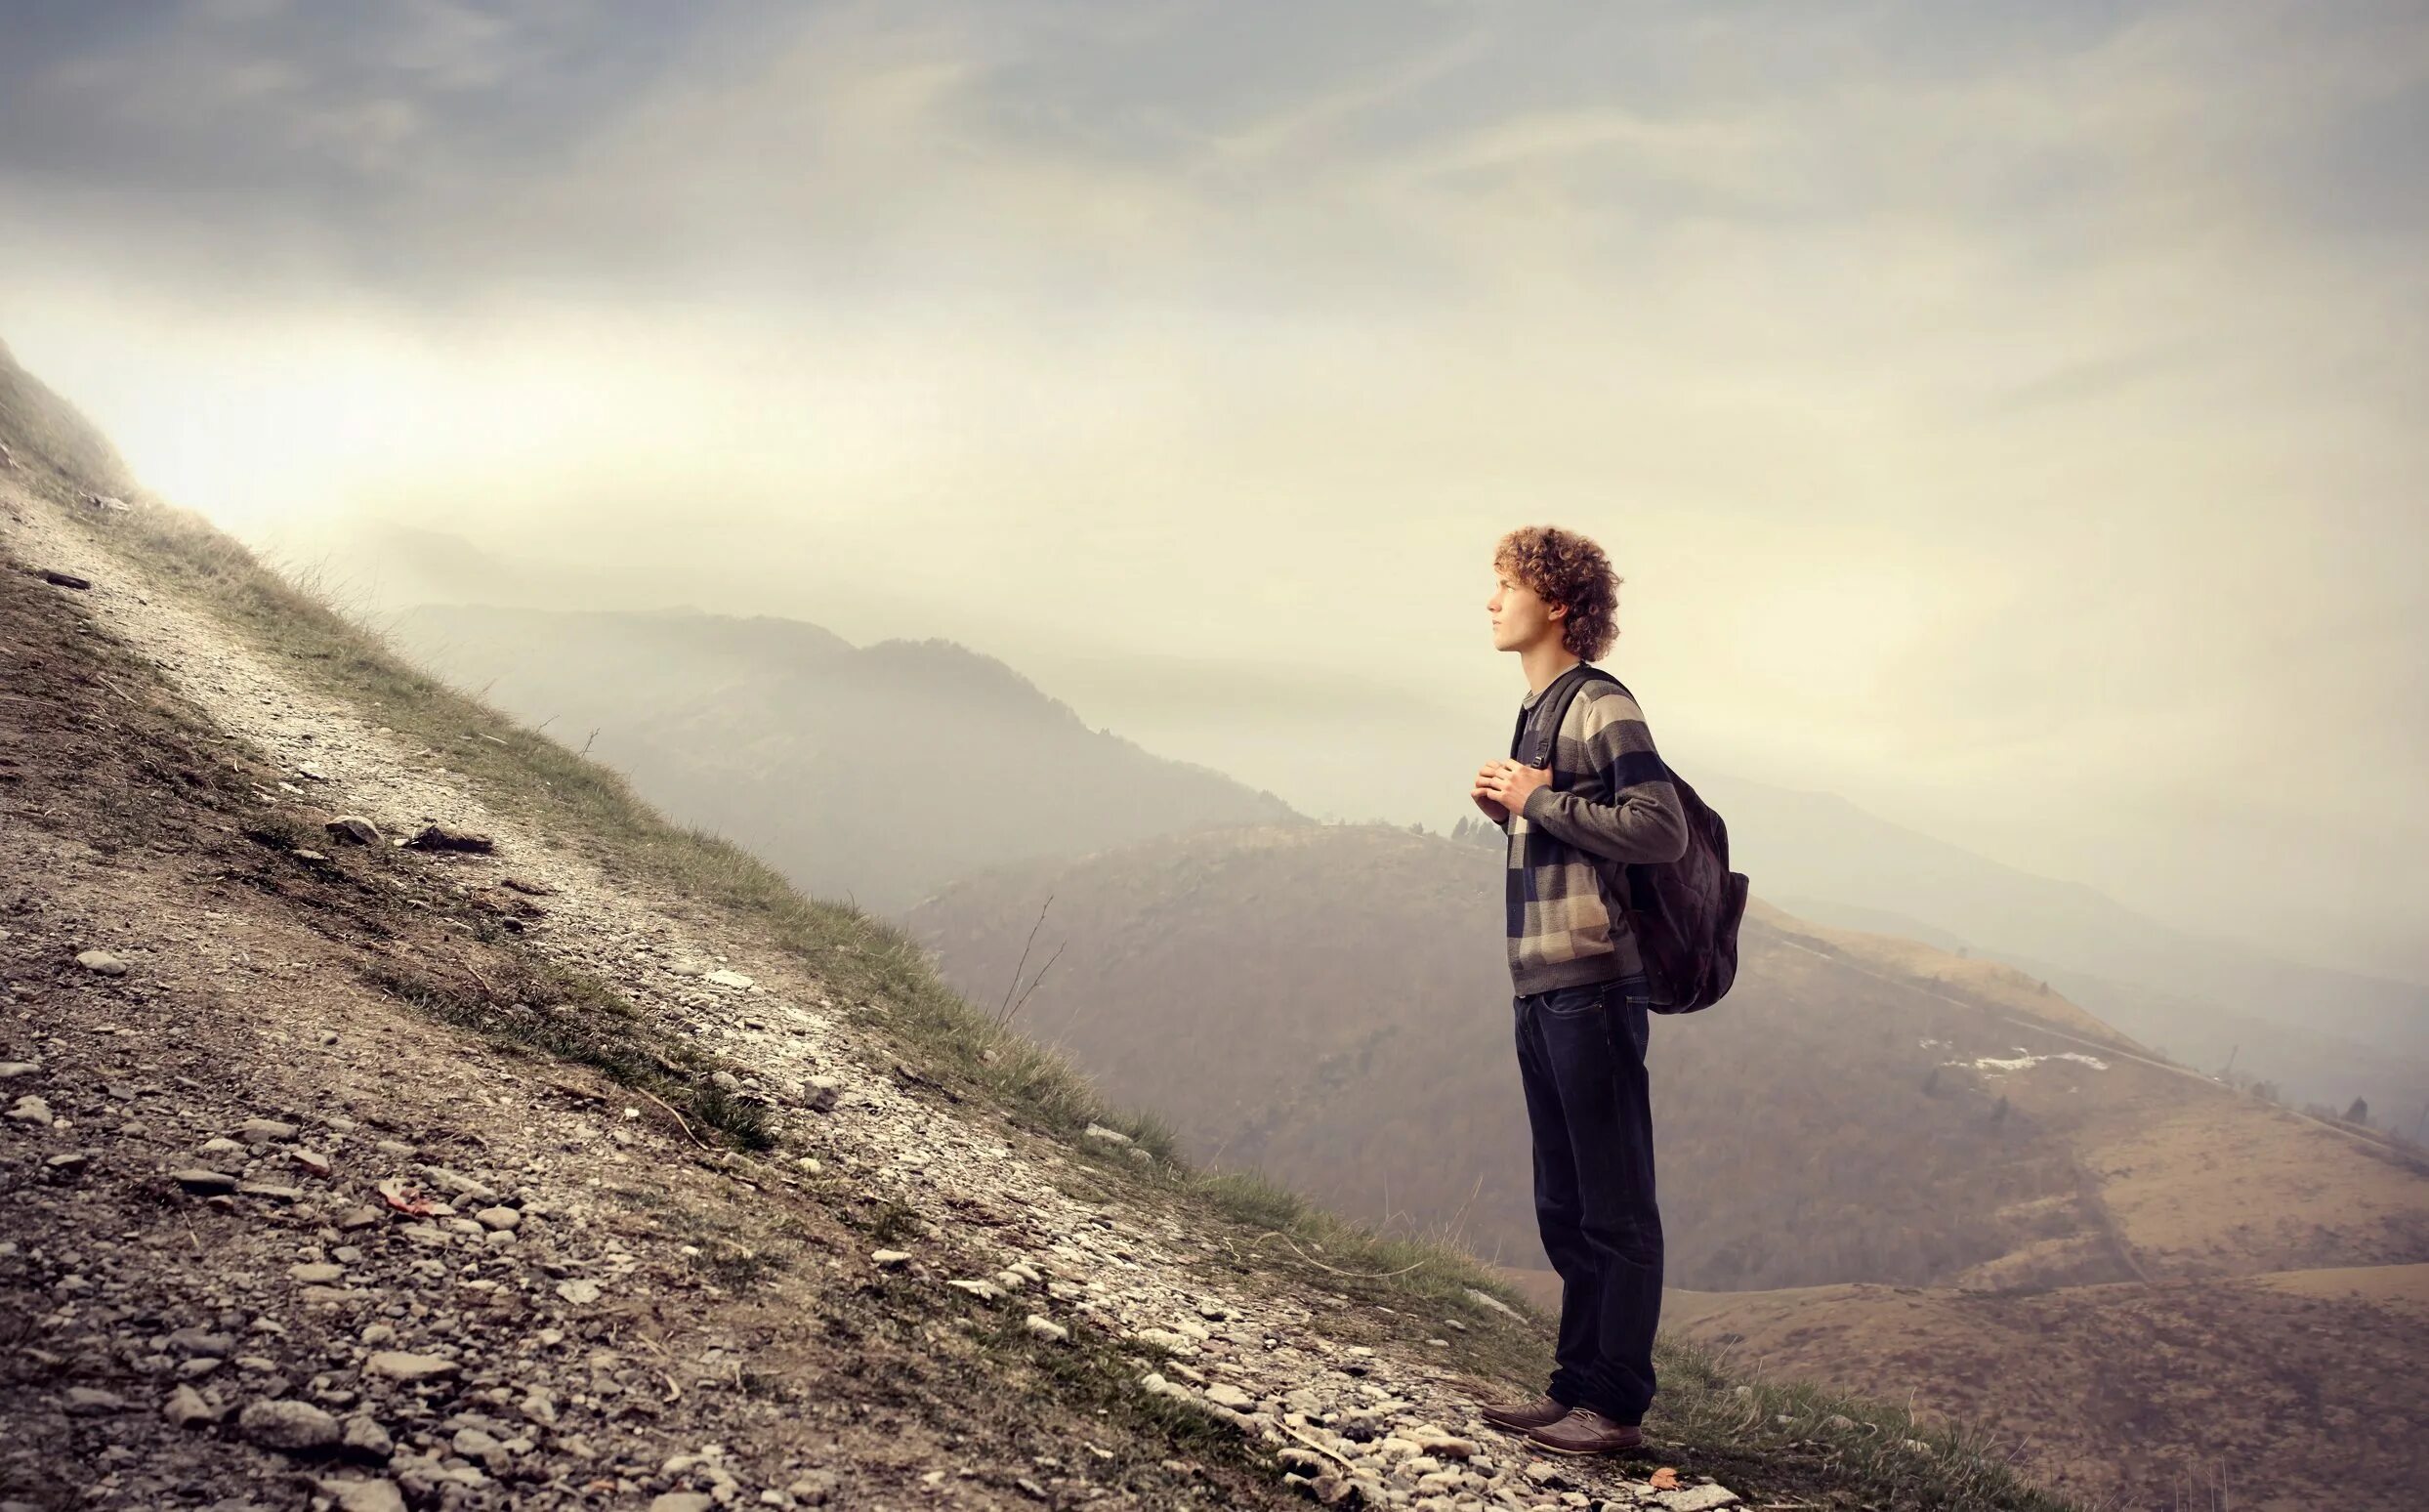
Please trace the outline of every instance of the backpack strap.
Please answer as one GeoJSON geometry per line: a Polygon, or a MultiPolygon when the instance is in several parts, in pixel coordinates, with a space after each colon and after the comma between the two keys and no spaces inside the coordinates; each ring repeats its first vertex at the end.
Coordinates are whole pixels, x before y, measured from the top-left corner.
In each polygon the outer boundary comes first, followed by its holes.
{"type": "MultiPolygon", "coordinates": [[[[1589,682],[1608,682],[1626,690],[1608,670],[1582,662],[1566,672],[1547,689],[1544,699],[1535,710],[1522,711],[1513,735],[1510,758],[1537,768],[1553,769],[1558,733],[1566,719],[1570,704],[1589,682]],[[1531,724],[1537,735],[1524,755],[1520,751],[1531,724]],[[1539,712],[1547,716],[1539,721],[1530,721],[1527,715],[1539,712]]],[[[1557,788],[1559,773],[1554,771],[1554,784],[1557,788]]]]}

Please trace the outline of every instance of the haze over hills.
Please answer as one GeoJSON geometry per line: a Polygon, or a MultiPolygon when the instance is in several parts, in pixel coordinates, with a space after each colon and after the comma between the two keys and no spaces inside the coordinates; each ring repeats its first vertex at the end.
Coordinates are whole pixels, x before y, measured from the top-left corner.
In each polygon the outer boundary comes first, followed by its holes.
{"type": "Polygon", "coordinates": [[[2236,1071],[2275,1081],[2289,1102],[2320,1101],[2343,1110],[2356,1095],[2366,1098],[2379,1123],[2408,1131],[2429,1098],[2429,987],[2290,961],[2270,953],[2266,930],[2269,878],[2255,871],[2250,914],[2221,923],[2216,937],[2195,935],[2153,920],[2081,884],[2033,875],[1882,819],[1831,794],[1794,791],[1716,773],[1697,787],[1730,821],[1734,860],[1769,901],[1818,921],[1897,934],[2007,961],[2040,979],[2117,1028],[2201,1070],[2216,1071],[2234,1057],[2236,1071]]]}
{"type": "MultiPolygon", "coordinates": [[[[2409,1131],[2429,1104],[2429,987],[2282,959],[2247,922],[2222,919],[2215,937],[2164,925],[2087,886],[2033,874],[1881,818],[1830,793],[1792,790],[1699,767],[1697,784],[1730,819],[1739,860],[1765,896],[1807,918],[1905,936],[2014,963],[2132,1035],[2195,1066],[2272,1083],[2285,1100],[2347,1109],[2358,1096],[2380,1125],[2409,1131]]],[[[749,679],[791,654],[774,643],[706,652],[694,642],[714,616],[688,610],[634,610],[611,634],[616,651],[502,608],[473,611],[420,602],[472,599],[526,610],[651,602],[666,590],[649,575],[498,554],[447,533],[386,524],[356,532],[312,565],[330,573],[338,590],[394,613],[397,634],[449,675],[493,688],[518,713],[601,729],[594,751],[624,767],[669,806],[718,824],[793,823],[772,804],[744,817],[735,794],[756,784],[724,748],[735,724],[757,718],[749,679]],[[704,685],[733,690],[722,712],[643,731],[704,685]]],[[[1135,753],[1175,752],[1292,777],[1275,799],[1310,814],[1379,752],[1438,751],[1450,787],[1473,731],[1385,682],[1303,686],[1279,672],[1164,663],[1110,647],[1088,659],[1058,661],[1057,690],[1130,735],[1156,735],[1135,753]]],[[[848,887],[859,901],[898,908],[978,866],[1016,855],[1061,855],[1166,826],[1135,813],[1126,831],[1072,818],[1069,801],[1009,781],[1027,813],[982,813],[976,821],[1006,832],[975,849],[935,837],[923,811],[898,812],[893,829],[822,821],[772,840],[789,870],[814,888],[848,887]],[[920,858],[898,854],[903,836],[920,858]]],[[[1170,826],[1262,819],[1256,811],[1183,803],[1170,826]]],[[[800,621],[759,616],[725,623],[801,626],[800,635],[836,651],[842,639],[800,621]]],[[[1389,812],[1389,788],[1356,818],[1409,821],[1437,811],[1389,812]]],[[[804,725],[831,720],[814,701],[791,711],[804,725]]]]}
{"type": "Polygon", "coordinates": [[[654,802],[685,821],[742,839],[810,892],[893,910],[975,867],[1014,859],[1073,854],[1162,832],[1209,825],[1305,822],[1286,803],[1205,769],[1154,756],[1107,731],[1095,730],[1001,662],[948,642],[885,642],[859,649],[816,625],[771,617],[734,618],[687,610],[584,612],[429,605],[398,615],[390,632],[402,647],[458,685],[481,689],[502,708],[565,735],[630,776],[654,802]]]}
{"type": "MultiPolygon", "coordinates": [[[[2429,1162],[2384,1139],[2311,1118],[2166,1062],[2031,975],[2002,962],[1811,923],[1756,901],[1744,921],[1738,987],[1709,1013],[1654,1020],[1651,1053],[1669,1281],[1692,1291],[1676,1324],[1709,1341],[1792,1351],[1796,1370],[2006,1423],[2043,1475],[2084,1493],[2164,1498],[2169,1468],[2231,1445],[2250,1486],[2286,1487],[2333,1462],[2317,1439],[2393,1386],[2392,1424],[2424,1419],[2405,1352],[2429,1344],[2429,1325],[2386,1314],[2382,1299],[2275,1280],[2328,1271],[2413,1276],[2429,1261],[2429,1162]],[[2138,1390],[2160,1394],[2146,1409],[2115,1407],[2138,1390]]],[[[1024,1013],[1029,1030],[1064,1046],[1112,1092],[1161,1107],[1196,1154],[1254,1164],[1368,1220],[1456,1236],[1550,1294],[1537,1244],[1500,948],[1498,859],[1487,848],[1378,826],[1339,825],[1173,836],[1047,866],[996,869],[924,902],[909,922],[964,990],[1000,992],[1049,894],[1035,951],[1064,950],[1024,1013]]],[[[2413,1440],[2381,1423],[2356,1442],[2374,1505],[2394,1507],[2422,1468],[2413,1440]]]]}
{"type": "MultiPolygon", "coordinates": [[[[1653,1042],[1674,1281],[1691,1288],[1738,1289],[1847,1281],[2051,1285],[2157,1273],[2429,1259],[2429,1191],[2372,1145],[2140,1056],[2144,1048],[2013,967],[1808,925],[1757,902],[1741,938],[1740,977],[1723,1011],[1657,1021],[1653,1042]],[[2297,1150],[2311,1174],[2280,1184],[2266,1213],[2223,1191],[2177,1232],[2116,1227],[2156,1177],[2143,1143],[2159,1127],[2219,1152],[2297,1150]],[[2013,1070],[1971,1066],[2018,1056],[2044,1058],[2013,1070]]],[[[996,870],[952,886],[910,912],[907,922],[965,990],[1000,993],[1036,926],[1031,969],[1050,947],[1065,950],[1024,1014],[1031,1031],[1064,1046],[1116,1094],[1164,1110],[1197,1154],[1257,1164],[1339,1208],[1429,1229],[1456,1225],[1480,1254],[1513,1264],[1535,1253],[1525,1135],[1510,1055],[1496,857],[1479,847],[1379,826],[1333,825],[1173,836],[1057,863],[996,870]]]]}

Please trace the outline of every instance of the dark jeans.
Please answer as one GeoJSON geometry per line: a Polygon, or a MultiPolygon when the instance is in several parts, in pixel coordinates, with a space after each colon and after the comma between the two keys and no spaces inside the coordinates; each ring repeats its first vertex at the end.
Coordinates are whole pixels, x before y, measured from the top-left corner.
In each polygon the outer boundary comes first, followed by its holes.
{"type": "Polygon", "coordinates": [[[1543,1247],[1565,1286],[1549,1395],[1568,1405],[1588,1407],[1622,1424],[1638,1424],[1656,1391],[1652,1354],[1661,1299],[1663,1248],[1655,1196],[1652,1121],[1645,1059],[1650,987],[1642,976],[1515,997],[1517,1051],[1532,1136],[1535,1202],[1543,1247]]]}

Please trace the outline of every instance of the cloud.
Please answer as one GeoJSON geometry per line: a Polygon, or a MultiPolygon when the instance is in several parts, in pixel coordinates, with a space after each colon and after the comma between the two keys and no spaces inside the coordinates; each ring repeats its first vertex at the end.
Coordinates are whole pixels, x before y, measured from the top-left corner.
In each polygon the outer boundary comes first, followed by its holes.
{"type": "Polygon", "coordinates": [[[385,515],[560,557],[624,591],[812,617],[857,637],[944,634],[1102,688],[1048,686],[1093,721],[1216,740],[1155,678],[1189,677],[1243,730],[1239,776],[1316,810],[1446,819],[1430,795],[1500,734],[1512,674],[1480,651],[1482,550],[1519,519],[1569,522],[1612,540],[1629,577],[1621,652],[1680,747],[1799,786],[1836,786],[1892,815],[2188,916],[2236,917],[2255,865],[2323,888],[2362,850],[2384,902],[2347,941],[2415,931],[2429,864],[2381,837],[2424,835],[2420,717],[2387,693],[2429,671],[2417,561],[2425,377],[2418,153],[2398,150],[2429,97],[2429,22],[2403,6],[1934,7],[1078,5],[170,7],[137,26],[42,18],[0,69],[0,330],[105,421],[152,479],[263,534],[385,515]],[[1360,679],[1412,708],[1409,741],[1380,775],[1318,770],[1303,680],[1284,714],[1236,704],[1277,666],[1360,679]],[[1155,671],[1106,671],[1109,639],[1155,671]],[[2253,815],[2258,851],[2216,816],[2253,815]]]}

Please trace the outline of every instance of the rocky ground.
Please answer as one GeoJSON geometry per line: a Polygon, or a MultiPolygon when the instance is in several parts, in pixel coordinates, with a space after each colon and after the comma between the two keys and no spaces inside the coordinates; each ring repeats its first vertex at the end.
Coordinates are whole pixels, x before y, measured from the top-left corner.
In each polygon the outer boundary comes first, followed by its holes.
{"type": "Polygon", "coordinates": [[[1469,1321],[1386,1319],[1319,1287],[1245,1284],[1228,1242],[1152,1204],[1107,1200],[1091,1160],[952,1095],[855,1030],[858,1009],[734,918],[711,915],[481,800],[445,757],[280,669],[29,493],[0,483],[0,1507],[476,1506],[1227,1507],[1298,1500],[1437,1508],[1733,1505],[1730,1490],[1649,1460],[1546,1462],[1482,1424],[1444,1351],[1469,1321]],[[603,1071],[635,1055],[715,1089],[682,1109],[603,1071]]]}

